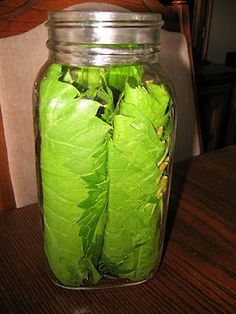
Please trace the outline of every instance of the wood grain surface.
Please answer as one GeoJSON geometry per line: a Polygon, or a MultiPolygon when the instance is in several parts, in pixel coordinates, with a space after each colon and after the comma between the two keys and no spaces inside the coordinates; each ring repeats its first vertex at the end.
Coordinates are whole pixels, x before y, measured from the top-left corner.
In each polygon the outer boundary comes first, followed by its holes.
{"type": "Polygon", "coordinates": [[[193,158],[190,162],[185,162],[175,165],[166,240],[166,247],[162,264],[157,274],[147,282],[138,286],[88,291],[70,291],[55,286],[48,278],[44,267],[41,231],[41,218],[36,205],[3,213],[0,217],[0,313],[75,313],[79,314],[92,313],[196,313],[236,313],[236,234],[236,195],[235,191],[236,177],[236,145],[198,157],[193,158]]]}

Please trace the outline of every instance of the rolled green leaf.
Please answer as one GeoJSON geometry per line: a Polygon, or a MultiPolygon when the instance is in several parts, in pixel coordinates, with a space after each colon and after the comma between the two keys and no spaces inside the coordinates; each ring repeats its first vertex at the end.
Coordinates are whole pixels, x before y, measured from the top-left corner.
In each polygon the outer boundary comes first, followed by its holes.
{"type": "Polygon", "coordinates": [[[156,134],[148,120],[141,121],[133,118],[117,115],[114,120],[114,132],[113,141],[109,141],[108,158],[109,192],[108,203],[108,217],[104,237],[103,254],[101,263],[103,271],[111,275],[116,275],[134,280],[142,280],[154,269],[157,259],[158,245],[157,241],[161,213],[158,207],[158,200],[156,196],[157,186],[157,182],[161,175],[156,166],[156,161],[158,150],[158,140],[156,134]]]}
{"type": "Polygon", "coordinates": [[[105,213],[107,200],[108,181],[106,172],[108,131],[111,127],[96,116],[98,110],[101,104],[92,100],[80,99],[78,90],[70,84],[58,81],[60,74],[60,66],[52,65],[41,85],[40,92],[40,114],[41,152],[40,161],[42,181],[44,220],[44,237],[45,249],[50,266],[56,276],[63,284],[75,286],[81,284],[83,280],[90,279],[96,282],[100,277],[96,269],[96,264],[102,249],[102,236],[106,217],[105,213]]]}
{"type": "MultiPolygon", "coordinates": [[[[162,102],[155,98],[145,87],[130,87],[127,83],[123,101],[120,106],[120,115],[116,115],[114,119],[114,130],[113,139],[109,141],[108,152],[108,172],[109,182],[108,215],[104,237],[103,254],[101,262],[103,271],[109,275],[115,275],[137,281],[145,279],[155,268],[158,258],[160,229],[163,207],[161,192],[164,186],[161,180],[164,169],[159,169],[158,164],[165,158],[168,147],[167,141],[162,141],[156,129],[157,123],[165,115],[169,102],[168,96],[162,102]]],[[[156,84],[151,91],[157,94],[161,88],[156,84]]]]}

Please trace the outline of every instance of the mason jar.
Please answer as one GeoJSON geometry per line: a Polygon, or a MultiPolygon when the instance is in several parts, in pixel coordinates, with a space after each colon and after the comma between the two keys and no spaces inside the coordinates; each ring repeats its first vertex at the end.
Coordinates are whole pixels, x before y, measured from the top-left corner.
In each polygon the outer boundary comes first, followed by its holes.
{"type": "Polygon", "coordinates": [[[155,274],[160,263],[162,252],[169,198],[175,130],[175,116],[173,92],[169,81],[163,72],[158,62],[158,54],[160,50],[160,29],[163,23],[160,14],[144,13],[57,11],[50,12],[48,21],[49,35],[47,46],[50,52],[48,61],[39,74],[36,84],[35,97],[37,169],[40,205],[43,218],[43,233],[45,253],[50,277],[59,286],[75,289],[86,289],[137,284],[145,281],[155,274]]]}

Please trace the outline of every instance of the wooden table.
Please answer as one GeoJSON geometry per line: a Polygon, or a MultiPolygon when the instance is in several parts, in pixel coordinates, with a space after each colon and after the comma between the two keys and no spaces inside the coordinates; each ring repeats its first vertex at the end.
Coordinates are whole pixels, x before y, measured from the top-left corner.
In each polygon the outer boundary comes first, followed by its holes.
{"type": "Polygon", "coordinates": [[[48,280],[43,263],[42,243],[39,211],[36,206],[32,206],[7,212],[0,216],[0,313],[71,313],[75,314],[98,313],[201,313],[236,313],[236,165],[236,145],[209,154],[194,158],[189,162],[180,163],[175,166],[167,232],[167,246],[161,267],[155,277],[145,283],[138,286],[90,291],[73,291],[65,290],[56,286],[48,280]]]}

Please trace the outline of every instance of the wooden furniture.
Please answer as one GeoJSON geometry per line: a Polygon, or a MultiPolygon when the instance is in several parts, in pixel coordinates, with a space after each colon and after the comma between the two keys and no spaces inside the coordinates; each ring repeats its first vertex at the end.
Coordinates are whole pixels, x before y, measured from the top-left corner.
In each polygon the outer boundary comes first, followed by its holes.
{"type": "Polygon", "coordinates": [[[236,313],[236,249],[236,196],[235,192],[236,178],[236,146],[231,146],[226,148],[193,158],[189,161],[180,163],[175,165],[167,232],[165,251],[162,264],[158,272],[151,280],[138,286],[90,291],[73,291],[65,290],[56,286],[48,279],[43,262],[43,255],[40,214],[35,205],[3,213],[0,216],[0,305],[1,313],[78,313],[141,313],[236,313]]]}
{"type": "Polygon", "coordinates": [[[198,100],[200,116],[202,135],[204,149],[205,153],[218,148],[221,148],[229,144],[233,144],[233,140],[236,136],[235,104],[232,102],[235,102],[236,76],[236,69],[216,64],[206,63],[201,65],[196,66],[196,75],[198,96],[198,100]]]}
{"type": "Polygon", "coordinates": [[[187,1],[171,1],[171,6],[166,6],[156,0],[132,0],[121,2],[117,0],[85,2],[81,0],[65,0],[61,1],[43,0],[32,1],[28,0],[20,1],[0,1],[0,61],[0,107],[1,112],[0,125],[1,139],[0,168],[1,172],[0,189],[1,194],[0,205],[0,211],[17,207],[21,207],[36,202],[37,198],[35,168],[32,96],[33,83],[40,68],[46,60],[48,53],[45,44],[47,37],[47,31],[43,24],[47,17],[48,10],[63,9],[75,4],[79,4],[79,9],[102,10],[118,10],[149,11],[162,13],[165,25],[161,35],[162,48],[159,56],[166,71],[171,78],[176,90],[176,98],[179,121],[178,120],[175,160],[182,160],[194,155],[198,155],[201,151],[201,144],[199,127],[196,115],[191,47],[191,40],[188,15],[188,8],[187,1]]]}
{"type": "Polygon", "coordinates": [[[210,30],[212,14],[213,4],[213,0],[192,0],[190,8],[191,22],[192,44],[194,59],[196,65],[207,59],[207,54],[210,30]]]}
{"type": "MultiPolygon", "coordinates": [[[[236,86],[235,82],[236,74],[236,69],[231,69],[222,65],[211,63],[207,61],[209,56],[208,49],[210,34],[217,34],[216,30],[211,29],[217,26],[214,20],[214,16],[221,14],[221,7],[219,5],[220,1],[215,2],[212,0],[192,0],[190,8],[190,15],[192,19],[192,42],[196,76],[199,114],[202,133],[203,145],[205,152],[231,144],[236,143],[236,86]]],[[[215,51],[219,45],[224,46],[224,33],[221,33],[217,40],[210,39],[215,42],[215,51]]],[[[231,51],[226,59],[226,65],[233,66],[233,54],[236,54],[231,51]]],[[[222,12],[221,24],[225,23],[222,21],[227,21],[227,14],[230,6],[225,6],[228,10],[222,12]]],[[[229,30],[231,25],[232,34],[234,29],[230,22],[228,22],[229,30]]],[[[225,33],[230,33],[225,29],[225,33]]],[[[233,6],[233,1],[230,2],[233,6]]]]}
{"type": "MultiPolygon", "coordinates": [[[[47,19],[47,11],[52,10],[61,10],[70,6],[85,2],[81,0],[66,0],[58,2],[49,0],[40,0],[36,1],[22,0],[13,4],[12,1],[4,1],[0,7],[0,15],[3,19],[1,21],[1,37],[7,37],[13,35],[20,34],[33,28],[43,22],[47,19]],[[27,15],[28,23],[25,17],[27,15]]],[[[124,1],[122,5],[118,0],[110,0],[108,1],[94,1],[100,3],[105,3],[117,5],[128,9],[132,11],[142,12],[149,11],[157,11],[165,16],[166,29],[174,31],[178,31],[187,32],[189,25],[187,20],[183,20],[187,18],[187,1],[167,1],[172,4],[169,6],[162,4],[163,1],[148,0],[146,1],[135,0],[124,1]],[[182,16],[178,13],[182,11],[182,16]],[[181,18],[181,23],[178,22],[181,18]]]]}

